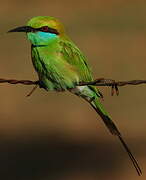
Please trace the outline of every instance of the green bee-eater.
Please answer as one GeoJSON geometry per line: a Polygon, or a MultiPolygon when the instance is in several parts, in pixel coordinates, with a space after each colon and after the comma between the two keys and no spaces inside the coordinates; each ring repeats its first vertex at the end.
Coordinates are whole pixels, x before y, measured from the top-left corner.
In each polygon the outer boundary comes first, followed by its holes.
{"type": "Polygon", "coordinates": [[[11,30],[8,32],[26,32],[28,38],[31,43],[31,50],[33,66],[38,74],[40,87],[48,91],[48,90],[63,91],[67,90],[76,95],[83,98],[85,100],[92,106],[102,119],[104,123],[112,134],[118,137],[128,154],[139,176],[142,172],[136,160],[129,149],[122,137],[121,134],[116,126],[113,122],[111,118],[105,110],[100,102],[101,94],[97,88],[91,85],[82,86],[78,86],[78,82],[88,82],[93,81],[92,74],[86,58],[78,48],[66,34],[64,27],[60,21],[53,17],[43,16],[39,16],[33,18],[28,22],[26,26],[19,27],[11,30]]]}

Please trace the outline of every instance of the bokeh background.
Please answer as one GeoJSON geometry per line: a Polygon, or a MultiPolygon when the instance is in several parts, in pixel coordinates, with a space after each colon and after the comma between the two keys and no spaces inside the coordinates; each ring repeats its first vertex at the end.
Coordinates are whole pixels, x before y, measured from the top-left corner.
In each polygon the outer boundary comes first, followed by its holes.
{"type": "MultiPolygon", "coordinates": [[[[26,96],[32,87],[30,86],[1,84],[0,87],[0,179],[23,180],[75,180],[95,180],[100,179],[117,180],[130,179],[135,180],[139,179],[132,165],[117,138],[111,136],[95,112],[82,100],[68,93],[45,92],[43,89],[37,89],[31,97],[27,98],[26,96]]],[[[0,11],[0,78],[6,78],[27,79],[36,80],[37,76],[32,66],[30,55],[30,44],[26,39],[25,34],[20,33],[6,34],[8,30],[18,26],[24,25],[31,17],[41,15],[55,16],[61,20],[65,25],[68,33],[76,43],[81,50],[85,53],[89,60],[96,78],[104,77],[119,80],[146,79],[146,1],[142,0],[92,0],[88,1],[78,0],[71,1],[65,0],[42,0],[1,0],[0,11]]],[[[146,85],[140,85],[138,86],[128,86],[120,88],[120,97],[110,97],[110,88],[100,88],[104,95],[104,105],[115,121],[140,164],[143,170],[143,175],[140,180],[146,179],[146,85]]]]}

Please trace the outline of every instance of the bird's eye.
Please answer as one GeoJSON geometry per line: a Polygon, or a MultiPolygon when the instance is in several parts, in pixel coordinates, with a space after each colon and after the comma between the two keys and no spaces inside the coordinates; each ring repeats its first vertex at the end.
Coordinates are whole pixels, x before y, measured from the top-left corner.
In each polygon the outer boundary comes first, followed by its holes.
{"type": "Polygon", "coordinates": [[[41,31],[46,32],[50,31],[49,30],[49,27],[47,26],[43,26],[42,28],[41,26],[41,31]]]}
{"type": "Polygon", "coordinates": [[[40,28],[37,28],[37,32],[38,31],[46,32],[58,35],[60,33],[55,29],[51,28],[47,26],[44,26],[40,28]]]}

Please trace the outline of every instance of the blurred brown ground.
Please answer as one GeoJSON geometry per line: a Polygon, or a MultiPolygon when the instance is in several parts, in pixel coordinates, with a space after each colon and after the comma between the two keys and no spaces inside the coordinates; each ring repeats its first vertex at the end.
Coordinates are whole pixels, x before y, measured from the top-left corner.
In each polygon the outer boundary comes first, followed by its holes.
{"type": "MultiPolygon", "coordinates": [[[[0,91],[0,179],[23,180],[75,180],[93,180],[97,179],[110,180],[126,180],[130,179],[135,180],[139,179],[127,156],[117,139],[111,136],[95,112],[82,100],[68,93],[64,93],[46,92],[40,88],[29,98],[24,97],[31,90],[30,86],[1,84],[0,91]]],[[[118,80],[146,79],[146,1],[142,0],[135,1],[125,0],[90,0],[89,2],[81,0],[68,1],[26,0],[2,0],[0,7],[0,20],[1,24],[0,37],[0,77],[5,78],[28,79],[37,79],[37,76],[32,66],[30,56],[30,45],[24,34],[5,34],[9,29],[23,25],[33,16],[43,15],[54,16],[60,19],[66,26],[68,33],[77,44],[80,49],[85,53],[89,60],[96,78],[101,77],[106,77],[118,80]]],[[[143,169],[143,175],[140,179],[142,180],[146,179],[146,117],[146,89],[144,84],[140,86],[126,87],[120,88],[120,97],[110,97],[110,89],[106,88],[100,88],[104,94],[105,98],[103,103],[120,129],[143,169]]]]}

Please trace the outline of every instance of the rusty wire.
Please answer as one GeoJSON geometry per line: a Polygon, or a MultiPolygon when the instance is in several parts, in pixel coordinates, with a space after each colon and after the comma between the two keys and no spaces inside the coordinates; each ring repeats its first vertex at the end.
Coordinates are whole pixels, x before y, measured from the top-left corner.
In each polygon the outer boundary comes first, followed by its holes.
{"type": "MultiPolygon", "coordinates": [[[[77,85],[82,86],[86,85],[101,86],[111,86],[116,85],[118,86],[133,85],[146,84],[146,80],[138,80],[122,81],[116,81],[111,79],[107,79],[101,78],[90,82],[81,82],[77,85]]],[[[1,78],[0,79],[0,83],[18,84],[30,85],[34,85],[39,84],[39,81],[25,80],[8,79],[1,78]]]]}
{"type": "MultiPolygon", "coordinates": [[[[100,78],[93,81],[89,82],[81,82],[76,85],[81,86],[87,85],[100,86],[110,86],[112,88],[111,95],[114,95],[115,91],[118,96],[119,92],[118,87],[122,86],[131,85],[135,85],[146,84],[146,80],[138,80],[122,81],[117,81],[110,79],[100,78]]],[[[8,79],[0,78],[0,83],[18,84],[31,85],[37,85],[37,86],[39,85],[39,81],[25,80],[8,79]]],[[[29,93],[31,94],[28,94],[29,97],[32,93],[29,93]]],[[[34,89],[36,89],[35,87],[34,89]]]]}

